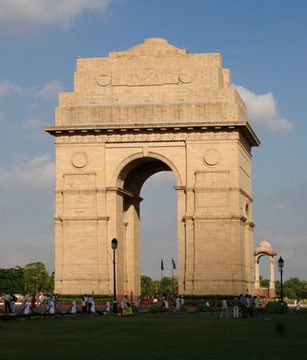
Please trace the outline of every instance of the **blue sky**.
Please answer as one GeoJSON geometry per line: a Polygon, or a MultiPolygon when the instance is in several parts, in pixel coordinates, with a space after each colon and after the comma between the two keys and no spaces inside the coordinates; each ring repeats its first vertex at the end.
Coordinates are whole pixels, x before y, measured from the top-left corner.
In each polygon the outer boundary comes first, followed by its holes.
{"type": "MultiPolygon", "coordinates": [[[[43,261],[52,272],[54,268],[53,215],[54,209],[54,151],[53,138],[42,130],[44,126],[54,124],[54,112],[59,91],[73,91],[73,75],[76,57],[105,57],[111,50],[125,50],[151,37],[163,37],[175,46],[187,48],[191,53],[222,52],[223,66],[231,70],[233,83],[238,89],[248,108],[250,121],[261,142],[261,147],[253,149],[253,218],[256,225],[254,236],[255,245],[265,239],[271,242],[273,249],[285,259],[285,278],[296,276],[307,280],[307,169],[306,165],[307,143],[306,98],[307,70],[307,3],[303,0],[281,1],[247,0],[143,0],[0,0],[0,113],[1,138],[0,147],[0,267],[22,266],[33,261],[43,261]]],[[[171,174],[153,176],[143,186],[142,222],[141,272],[157,279],[160,275],[160,257],[164,258],[166,276],[171,274],[171,257],[177,261],[176,207],[175,180],[171,174]]],[[[266,261],[261,261],[261,269],[265,276],[268,266],[266,261]]]]}

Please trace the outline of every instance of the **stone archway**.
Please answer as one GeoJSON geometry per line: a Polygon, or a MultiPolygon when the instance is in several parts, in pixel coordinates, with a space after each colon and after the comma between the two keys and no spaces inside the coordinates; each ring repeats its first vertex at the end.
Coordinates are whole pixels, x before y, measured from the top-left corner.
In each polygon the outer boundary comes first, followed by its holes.
{"type": "Polygon", "coordinates": [[[261,296],[268,298],[272,298],[276,297],[275,285],[274,264],[274,258],[277,253],[273,251],[270,243],[266,240],[262,240],[258,245],[254,253],[255,261],[255,294],[261,296]],[[269,285],[267,289],[260,286],[260,259],[264,256],[269,258],[270,272],[269,285]]]}
{"type": "Polygon", "coordinates": [[[126,51],[111,52],[107,58],[78,59],[73,93],[60,93],[59,105],[56,111],[56,124],[44,129],[55,137],[56,155],[56,195],[55,236],[56,256],[55,291],[62,294],[92,293],[111,294],[113,284],[110,240],[116,236],[120,245],[117,252],[118,294],[132,292],[139,295],[139,255],[140,189],[145,180],[154,173],[165,170],[175,173],[178,208],[178,266],[179,292],[183,294],[236,294],[254,291],[252,199],[251,188],[251,148],[260,144],[246,117],[246,108],[235,88],[231,86],[229,70],[222,68],[220,53],[190,54],[184,49],[176,48],[163,39],[148,39],[126,51]]]}
{"type": "MultiPolygon", "coordinates": [[[[117,227],[117,235],[121,240],[119,243],[121,247],[118,256],[117,270],[119,283],[118,290],[120,294],[140,294],[140,202],[141,201],[140,194],[142,186],[147,179],[154,174],[163,171],[172,171],[171,167],[159,159],[149,156],[143,156],[132,160],[122,167],[117,177],[115,175],[114,180],[117,178],[116,185],[116,189],[123,189],[123,192],[117,192],[117,203],[119,207],[116,213],[123,218],[118,222],[123,224],[123,230],[121,235],[121,230],[117,227]]],[[[178,182],[178,172],[175,170],[175,175],[178,182]]]]}

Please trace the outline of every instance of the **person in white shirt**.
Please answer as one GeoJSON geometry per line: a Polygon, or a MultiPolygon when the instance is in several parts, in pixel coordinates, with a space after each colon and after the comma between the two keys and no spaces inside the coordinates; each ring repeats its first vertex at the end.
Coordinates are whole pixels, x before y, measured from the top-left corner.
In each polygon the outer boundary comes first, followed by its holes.
{"type": "Polygon", "coordinates": [[[220,315],[220,318],[228,318],[228,307],[227,302],[226,300],[222,300],[222,307],[220,315]]]}

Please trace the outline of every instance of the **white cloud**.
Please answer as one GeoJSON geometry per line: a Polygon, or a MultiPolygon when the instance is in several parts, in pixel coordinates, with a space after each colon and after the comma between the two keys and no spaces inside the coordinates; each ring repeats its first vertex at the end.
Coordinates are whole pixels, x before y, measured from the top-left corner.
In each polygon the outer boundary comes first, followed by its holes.
{"type": "MultiPolygon", "coordinates": [[[[0,82],[0,97],[3,96],[7,96],[16,93],[22,93],[23,90],[22,89],[20,86],[15,85],[8,80],[4,80],[1,84],[0,82]]],[[[1,23],[1,19],[0,17],[0,21],[1,23]]]]}
{"type": "Polygon", "coordinates": [[[59,93],[64,90],[64,86],[61,82],[57,81],[52,81],[43,86],[43,87],[40,91],[40,93],[44,100],[55,99],[57,99],[59,93]]]}
{"type": "Polygon", "coordinates": [[[260,127],[266,130],[273,131],[286,131],[290,130],[294,125],[286,119],[281,117],[278,112],[277,106],[273,94],[269,92],[265,94],[256,94],[247,89],[242,86],[236,85],[236,88],[241,96],[247,107],[248,116],[252,124],[260,127]]]}
{"type": "Polygon", "coordinates": [[[55,165],[48,153],[40,157],[36,157],[20,166],[15,167],[12,171],[0,168],[0,184],[7,186],[5,187],[16,188],[29,189],[50,188],[51,185],[54,184],[55,172],[55,165]]]}
{"type": "Polygon", "coordinates": [[[0,13],[0,27],[6,30],[18,31],[23,30],[31,30],[40,27],[59,24],[64,27],[69,26],[74,18],[85,11],[104,11],[111,2],[113,0],[1,0],[0,13]]]}

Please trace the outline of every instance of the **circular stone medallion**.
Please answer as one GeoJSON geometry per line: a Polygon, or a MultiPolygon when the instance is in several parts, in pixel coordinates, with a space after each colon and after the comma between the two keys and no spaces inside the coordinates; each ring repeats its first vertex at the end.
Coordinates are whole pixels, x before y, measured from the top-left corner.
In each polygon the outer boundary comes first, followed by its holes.
{"type": "Polygon", "coordinates": [[[206,165],[210,166],[214,166],[218,164],[220,160],[220,156],[219,152],[215,149],[210,149],[206,151],[203,158],[206,165]]]}
{"type": "Polygon", "coordinates": [[[80,169],[81,168],[85,167],[88,161],[86,154],[81,152],[78,152],[74,154],[72,158],[72,162],[73,166],[80,169]]]}
{"type": "Polygon", "coordinates": [[[96,76],[96,80],[97,84],[104,87],[109,85],[111,83],[112,77],[111,73],[103,73],[96,76]]]}
{"type": "Polygon", "coordinates": [[[194,79],[195,75],[190,69],[185,69],[183,68],[179,70],[179,74],[178,75],[181,82],[185,84],[191,83],[194,79]]]}

